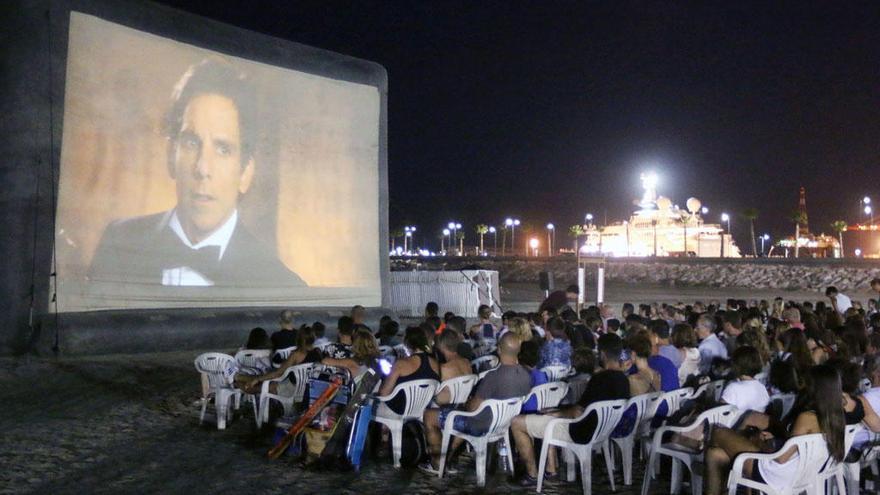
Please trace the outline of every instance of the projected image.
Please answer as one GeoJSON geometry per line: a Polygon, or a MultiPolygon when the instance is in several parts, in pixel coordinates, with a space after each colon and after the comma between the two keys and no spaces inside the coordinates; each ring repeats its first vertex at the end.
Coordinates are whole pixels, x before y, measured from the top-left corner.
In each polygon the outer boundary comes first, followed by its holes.
{"type": "Polygon", "coordinates": [[[159,37],[74,12],[71,16],[56,236],[58,297],[61,311],[149,307],[265,305],[331,306],[380,303],[378,138],[380,98],[376,87],[340,81],[236,58],[159,37]]]}

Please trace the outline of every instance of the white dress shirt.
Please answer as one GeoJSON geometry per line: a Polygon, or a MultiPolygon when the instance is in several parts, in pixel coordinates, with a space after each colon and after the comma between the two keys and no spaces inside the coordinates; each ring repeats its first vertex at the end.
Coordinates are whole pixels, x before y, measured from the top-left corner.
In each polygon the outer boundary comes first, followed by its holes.
{"type": "Polygon", "coordinates": [[[716,334],[712,333],[699,344],[699,352],[701,357],[700,368],[701,373],[705,374],[709,372],[713,359],[717,357],[727,359],[728,357],[727,349],[723,342],[718,338],[716,334]]]}
{"type": "MultiPolygon", "coordinates": [[[[233,213],[217,230],[201,241],[195,244],[190,241],[183,230],[175,209],[169,221],[169,226],[179,238],[183,244],[194,250],[209,246],[219,246],[219,254],[218,261],[222,258],[230,241],[237,224],[238,214],[236,209],[233,213]]],[[[163,270],[162,279],[162,285],[167,286],[213,286],[214,282],[203,274],[186,265],[163,270]]]]}

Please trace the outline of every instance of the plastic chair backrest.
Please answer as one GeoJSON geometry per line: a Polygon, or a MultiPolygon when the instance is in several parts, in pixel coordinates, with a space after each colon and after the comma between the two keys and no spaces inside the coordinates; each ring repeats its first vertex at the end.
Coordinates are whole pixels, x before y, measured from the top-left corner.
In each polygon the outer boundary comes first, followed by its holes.
{"type": "Polygon", "coordinates": [[[487,370],[496,368],[499,364],[499,358],[494,355],[487,355],[475,359],[471,361],[472,368],[475,373],[479,373],[487,370]]]}
{"type": "Polygon", "coordinates": [[[691,397],[695,399],[700,397],[709,391],[714,399],[716,401],[720,400],[721,395],[722,395],[725,383],[724,380],[716,380],[704,384],[695,390],[691,397]]]}
{"type": "Polygon", "coordinates": [[[793,407],[795,403],[796,399],[796,394],[792,393],[782,393],[778,394],[775,394],[770,397],[770,403],[779,402],[781,406],[780,411],[780,420],[786,417],[793,407]]]}
{"type": "Polygon", "coordinates": [[[478,382],[484,378],[485,376],[494,371],[498,368],[497,365],[496,367],[488,369],[479,373],[478,374],[478,382]]]}
{"type": "Polygon", "coordinates": [[[449,389],[450,398],[449,405],[456,405],[464,404],[468,399],[474,386],[479,378],[478,375],[471,374],[461,376],[443,381],[439,386],[436,393],[438,394],[445,389],[449,389]]]}
{"type": "Polygon", "coordinates": [[[306,386],[309,380],[309,374],[315,364],[310,363],[305,363],[307,364],[302,364],[291,367],[290,376],[292,376],[295,386],[293,397],[295,402],[300,402],[304,395],[306,386]]]}
{"type": "Polygon", "coordinates": [[[575,379],[571,379],[567,382],[569,386],[569,392],[572,398],[575,402],[579,400],[583,394],[587,387],[591,378],[589,376],[585,378],[575,379]]]}
{"type": "Polygon", "coordinates": [[[791,462],[796,462],[795,469],[792,470],[792,484],[796,487],[808,486],[815,483],[817,474],[828,459],[829,455],[826,442],[823,434],[819,433],[813,434],[801,435],[790,438],[777,452],[781,454],[787,452],[791,447],[796,446],[798,450],[798,455],[795,461],[790,459],[791,462]]]}
{"type": "Polygon", "coordinates": [[[737,408],[731,405],[722,405],[707,410],[700,414],[693,423],[695,425],[699,425],[705,422],[711,425],[719,425],[725,427],[731,427],[739,416],[737,408]]]}
{"type": "Polygon", "coordinates": [[[869,378],[865,378],[861,380],[860,385],[860,392],[863,393],[867,391],[871,388],[872,388],[872,383],[869,378]]]}
{"type": "Polygon", "coordinates": [[[290,354],[291,354],[296,350],[296,346],[292,346],[290,347],[284,348],[276,350],[273,354],[272,360],[274,365],[277,367],[284,361],[289,358],[290,354]]]}
{"type": "Polygon", "coordinates": [[[503,434],[509,428],[511,421],[520,413],[523,402],[523,398],[518,397],[509,399],[499,400],[491,399],[483,401],[479,410],[486,408],[490,409],[492,413],[492,421],[488,430],[485,436],[493,437],[503,434]]]}
{"type": "Polygon", "coordinates": [[[559,381],[568,376],[572,368],[568,366],[557,365],[555,366],[548,366],[540,369],[547,377],[548,381],[552,382],[559,381]]]}
{"type": "Polygon", "coordinates": [[[211,352],[199,355],[194,362],[197,371],[206,375],[208,380],[209,386],[213,388],[222,388],[229,387],[232,382],[237,365],[234,357],[227,354],[211,352]]]}
{"type": "Polygon", "coordinates": [[[246,372],[250,371],[252,373],[264,373],[265,364],[270,363],[270,356],[272,351],[268,350],[239,350],[234,357],[240,368],[246,372]]]}
{"type": "Polygon", "coordinates": [[[589,443],[594,444],[605,442],[610,436],[616,427],[626,409],[627,400],[622,399],[620,400],[613,400],[596,402],[588,406],[581,416],[583,418],[594,412],[597,416],[597,423],[592,437],[589,443]]]}
{"type": "Polygon", "coordinates": [[[403,383],[396,386],[390,395],[392,398],[399,393],[403,393],[405,398],[405,405],[402,417],[406,419],[421,419],[425,409],[433,398],[436,390],[439,384],[436,380],[425,379],[423,380],[415,380],[403,383]]]}
{"type": "Polygon", "coordinates": [[[659,400],[663,393],[661,392],[651,392],[631,397],[627,402],[625,410],[626,412],[634,406],[636,407],[636,418],[633,429],[629,434],[639,431],[642,427],[643,423],[653,420],[653,416],[656,412],[656,404],[659,404],[659,400]]]}
{"type": "Polygon", "coordinates": [[[753,378],[761,383],[766,386],[769,377],[767,372],[761,372],[754,376],[753,378]]]}
{"type": "Polygon", "coordinates": [[[534,396],[536,399],[536,408],[539,412],[544,409],[558,407],[567,394],[569,386],[567,383],[559,381],[553,381],[544,384],[538,385],[532,388],[524,401],[527,402],[534,396]]]}
{"type": "Polygon", "coordinates": [[[684,399],[689,398],[694,395],[694,389],[690,387],[678,389],[669,392],[663,393],[654,410],[655,415],[658,406],[663,403],[667,403],[667,415],[669,416],[678,411],[684,399]]]}

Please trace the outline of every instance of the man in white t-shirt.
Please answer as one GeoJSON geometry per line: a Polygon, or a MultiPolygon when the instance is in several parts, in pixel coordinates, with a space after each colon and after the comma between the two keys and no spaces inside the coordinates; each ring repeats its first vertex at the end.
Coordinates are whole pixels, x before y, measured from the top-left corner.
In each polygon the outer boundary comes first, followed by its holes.
{"type": "Polygon", "coordinates": [[[837,288],[833,286],[829,286],[826,289],[825,295],[830,299],[832,306],[839,314],[844,315],[847,310],[852,307],[851,299],[847,296],[839,292],[837,288]]]}
{"type": "Polygon", "coordinates": [[[769,395],[764,385],[753,377],[761,372],[763,366],[759,352],[754,347],[744,346],[736,349],[732,356],[731,363],[733,372],[736,379],[727,384],[721,396],[721,401],[727,404],[735,406],[739,411],[750,411],[765,412],[770,400],[769,395]]]}
{"type": "Polygon", "coordinates": [[[862,430],[857,433],[853,442],[853,448],[859,449],[873,437],[872,433],[880,433],[880,395],[880,357],[875,356],[871,358],[866,359],[864,366],[865,377],[871,381],[872,387],[859,397],[862,402],[865,412],[864,424],[871,430],[862,430]]]}

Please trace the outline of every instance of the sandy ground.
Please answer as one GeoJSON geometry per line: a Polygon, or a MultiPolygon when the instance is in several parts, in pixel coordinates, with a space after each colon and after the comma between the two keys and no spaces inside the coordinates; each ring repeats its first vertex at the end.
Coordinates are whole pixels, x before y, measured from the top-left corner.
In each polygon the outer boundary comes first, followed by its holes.
{"type": "MultiPolygon", "coordinates": [[[[396,490],[408,493],[477,493],[472,464],[463,463],[462,473],[439,480],[415,470],[395,470],[388,459],[369,459],[361,473],[314,472],[284,461],[268,461],[264,455],[270,446],[268,434],[257,432],[249,409],[223,432],[197,422],[198,376],[192,364],[198,351],[172,353],[49,359],[26,357],[0,359],[0,395],[3,405],[0,415],[0,493],[290,493],[388,493],[396,490]]],[[[750,292],[656,288],[632,288],[609,286],[608,302],[669,301],[734,297],[771,297],[750,292]]],[[[509,307],[527,309],[536,306],[542,295],[535,287],[507,286],[502,301],[509,307]]],[[[535,493],[510,484],[504,471],[491,474],[486,492],[535,493]]],[[[600,456],[593,470],[593,493],[610,493],[610,488],[600,456]]],[[[581,485],[555,481],[546,487],[546,493],[581,494],[581,485]]],[[[635,494],[641,483],[641,470],[637,462],[633,487],[617,490],[624,495],[635,494]]],[[[656,493],[668,491],[668,484],[655,484],[656,493]]]]}

